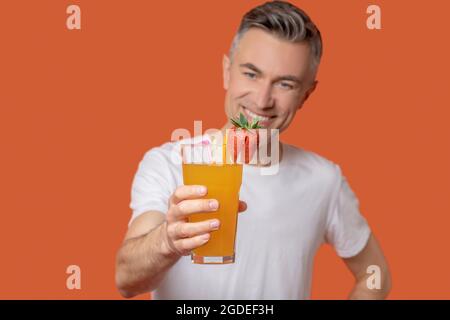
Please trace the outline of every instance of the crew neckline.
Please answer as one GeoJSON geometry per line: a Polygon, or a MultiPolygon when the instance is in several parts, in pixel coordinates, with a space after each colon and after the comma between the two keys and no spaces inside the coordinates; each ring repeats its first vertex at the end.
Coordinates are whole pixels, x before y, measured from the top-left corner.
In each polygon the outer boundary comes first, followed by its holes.
{"type": "MultiPolygon", "coordinates": [[[[281,145],[282,143],[283,153],[283,157],[281,161],[279,163],[279,170],[286,165],[286,164],[288,160],[288,149],[289,149],[287,144],[280,141],[281,145]]],[[[267,167],[262,166],[258,166],[246,164],[244,164],[244,167],[247,171],[251,172],[255,172],[259,170],[271,170],[269,169],[273,166],[265,166],[267,167]]]]}

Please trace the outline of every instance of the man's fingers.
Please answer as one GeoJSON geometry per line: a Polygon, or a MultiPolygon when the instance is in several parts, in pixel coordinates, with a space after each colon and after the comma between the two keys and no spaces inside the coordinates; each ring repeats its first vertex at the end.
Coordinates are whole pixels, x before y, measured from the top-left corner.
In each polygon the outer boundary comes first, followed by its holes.
{"type": "Polygon", "coordinates": [[[209,233],[205,233],[205,234],[200,235],[190,238],[180,239],[175,241],[174,244],[177,249],[178,252],[182,255],[188,255],[192,252],[191,251],[203,245],[208,242],[210,238],[210,234],[209,233]]]}
{"type": "Polygon", "coordinates": [[[207,187],[200,185],[184,185],[177,187],[177,188],[170,198],[168,203],[177,204],[182,201],[188,199],[194,199],[206,195],[207,191],[207,187]]]}
{"type": "Polygon", "coordinates": [[[247,205],[246,202],[240,200],[239,202],[238,211],[241,212],[245,211],[247,209],[247,205]]]}
{"type": "Polygon", "coordinates": [[[220,223],[219,219],[211,219],[209,220],[193,223],[178,222],[173,224],[169,225],[168,229],[168,233],[171,238],[175,240],[186,238],[190,238],[195,237],[199,235],[211,232],[219,229],[220,223]]]}
{"type": "Polygon", "coordinates": [[[174,214],[176,219],[184,219],[191,214],[195,213],[208,212],[216,211],[218,209],[219,205],[218,201],[214,199],[196,199],[194,200],[186,200],[182,201],[175,206],[174,214]]]}

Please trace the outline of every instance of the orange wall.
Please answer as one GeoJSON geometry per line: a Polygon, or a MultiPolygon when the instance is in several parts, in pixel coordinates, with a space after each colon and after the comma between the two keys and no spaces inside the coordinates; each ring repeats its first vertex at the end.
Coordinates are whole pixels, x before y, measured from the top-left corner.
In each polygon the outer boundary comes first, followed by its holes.
{"type": "MultiPolygon", "coordinates": [[[[193,128],[193,120],[203,120],[205,127],[219,127],[224,123],[221,65],[222,54],[226,52],[242,15],[261,1],[105,1],[5,1],[0,5],[0,123],[1,149],[0,298],[55,298],[62,299],[121,298],[114,287],[114,256],[125,232],[130,215],[129,204],[132,178],[145,151],[168,140],[173,129],[181,127],[193,128]],[[82,31],[66,30],[66,6],[79,3],[82,11],[82,31]],[[66,266],[78,264],[82,271],[82,290],[66,290],[66,266]]],[[[392,269],[394,285],[391,299],[450,298],[450,258],[448,254],[450,214],[449,83],[449,49],[446,44],[450,6],[447,1],[362,1],[303,1],[293,1],[305,9],[321,28],[325,44],[325,53],[320,71],[318,88],[283,137],[285,141],[314,151],[340,164],[359,198],[362,210],[383,247],[392,269]],[[371,31],[366,28],[366,9],[369,4],[379,4],[382,10],[382,31],[371,31]]],[[[351,275],[330,247],[323,247],[316,258],[312,298],[345,298],[352,285],[351,275]]]]}

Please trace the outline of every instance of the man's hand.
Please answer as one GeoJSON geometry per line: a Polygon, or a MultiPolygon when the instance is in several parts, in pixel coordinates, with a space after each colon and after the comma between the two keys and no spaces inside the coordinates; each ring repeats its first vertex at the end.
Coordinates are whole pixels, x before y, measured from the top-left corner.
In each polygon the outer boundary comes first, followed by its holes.
{"type": "MultiPolygon", "coordinates": [[[[189,255],[191,251],[203,245],[210,240],[210,232],[220,229],[220,221],[217,219],[212,219],[200,222],[192,223],[188,222],[189,215],[202,212],[213,212],[217,210],[220,205],[216,199],[200,199],[207,194],[207,187],[198,185],[185,185],[177,188],[169,200],[169,208],[167,214],[164,228],[163,247],[166,254],[173,255],[173,254],[182,256],[189,255]]],[[[239,201],[239,211],[246,211],[246,205],[244,201],[239,201]]]]}

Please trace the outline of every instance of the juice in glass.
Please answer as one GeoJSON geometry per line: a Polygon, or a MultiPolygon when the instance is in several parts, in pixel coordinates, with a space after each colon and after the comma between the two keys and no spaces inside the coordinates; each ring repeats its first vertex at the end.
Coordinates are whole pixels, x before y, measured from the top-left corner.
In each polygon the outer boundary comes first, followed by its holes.
{"type": "MultiPolygon", "coordinates": [[[[242,179],[242,164],[230,163],[202,163],[195,163],[187,161],[183,158],[183,179],[185,185],[205,185],[207,188],[207,195],[203,198],[216,199],[219,203],[219,207],[217,211],[213,212],[197,213],[189,216],[189,222],[197,222],[217,218],[220,222],[220,228],[212,232],[210,239],[205,245],[193,250],[191,258],[193,263],[204,264],[220,264],[233,263],[235,256],[235,241],[237,226],[239,195],[242,179]]],[[[221,144],[222,152],[225,153],[226,146],[221,144]]],[[[190,145],[190,148],[195,148],[195,146],[190,145]]]]}

